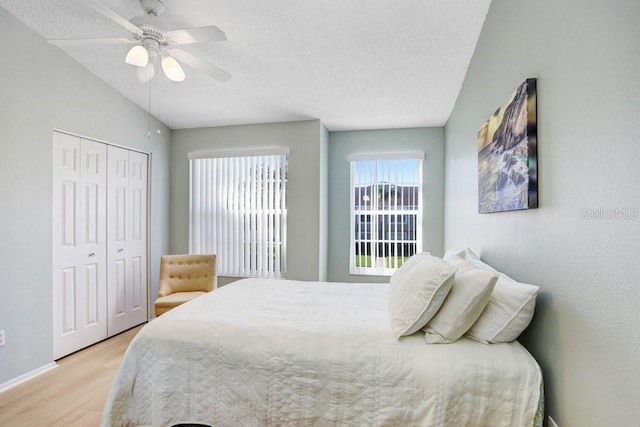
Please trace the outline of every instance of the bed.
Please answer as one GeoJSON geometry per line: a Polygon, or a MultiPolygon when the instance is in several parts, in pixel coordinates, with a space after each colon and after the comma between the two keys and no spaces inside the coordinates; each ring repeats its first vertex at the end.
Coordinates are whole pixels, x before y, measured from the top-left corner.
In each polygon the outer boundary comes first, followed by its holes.
{"type": "Polygon", "coordinates": [[[266,279],[244,279],[225,286],[174,309],[146,325],[133,340],[124,357],[103,412],[102,426],[171,426],[181,423],[200,423],[212,426],[489,426],[531,426],[541,421],[542,378],[538,364],[519,342],[488,345],[462,338],[451,344],[426,344],[422,331],[396,340],[389,327],[389,285],[315,282],[266,279]]]}

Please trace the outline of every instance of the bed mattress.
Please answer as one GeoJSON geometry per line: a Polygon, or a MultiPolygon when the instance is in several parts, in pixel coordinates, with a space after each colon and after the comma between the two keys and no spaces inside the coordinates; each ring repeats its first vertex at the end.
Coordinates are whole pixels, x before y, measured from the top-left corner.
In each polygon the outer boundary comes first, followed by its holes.
{"type": "Polygon", "coordinates": [[[518,342],[489,345],[463,339],[451,344],[426,344],[422,332],[396,340],[391,333],[388,310],[389,284],[357,284],[258,279],[245,279],[225,286],[174,309],[146,325],[133,340],[124,357],[103,412],[102,426],[167,426],[188,422],[219,426],[506,426],[532,426],[538,409],[542,377],[536,361],[518,342]]]}

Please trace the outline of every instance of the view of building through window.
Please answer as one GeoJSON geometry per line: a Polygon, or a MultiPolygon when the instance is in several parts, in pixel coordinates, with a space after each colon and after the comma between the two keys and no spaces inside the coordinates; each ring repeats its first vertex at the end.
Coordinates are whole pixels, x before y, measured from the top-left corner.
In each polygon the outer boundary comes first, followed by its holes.
{"type": "Polygon", "coordinates": [[[351,160],[351,239],[350,274],[390,275],[410,256],[422,250],[421,232],[422,214],[422,158],[390,158],[392,159],[351,160]]]}

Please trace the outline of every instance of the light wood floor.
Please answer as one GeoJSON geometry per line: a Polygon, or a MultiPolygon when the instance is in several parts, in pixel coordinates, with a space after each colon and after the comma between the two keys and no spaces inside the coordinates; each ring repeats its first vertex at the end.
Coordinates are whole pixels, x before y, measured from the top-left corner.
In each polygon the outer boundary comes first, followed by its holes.
{"type": "Polygon", "coordinates": [[[99,426],[104,404],[127,346],[142,326],[130,330],[59,360],[57,368],[0,394],[0,426],[18,427],[23,426],[73,426],[84,427],[99,426]]]}

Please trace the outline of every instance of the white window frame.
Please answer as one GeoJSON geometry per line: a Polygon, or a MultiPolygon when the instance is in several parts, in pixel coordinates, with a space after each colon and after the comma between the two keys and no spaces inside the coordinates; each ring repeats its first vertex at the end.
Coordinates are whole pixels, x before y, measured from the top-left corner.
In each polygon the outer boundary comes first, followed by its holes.
{"type": "Polygon", "coordinates": [[[244,150],[220,150],[189,153],[190,172],[189,191],[189,252],[216,254],[217,275],[229,277],[284,277],[286,270],[286,241],[287,217],[286,196],[288,160],[289,149],[276,147],[244,150]],[[269,172],[277,169],[278,173],[269,172]]]}
{"type": "Polygon", "coordinates": [[[401,264],[403,259],[414,253],[422,252],[423,186],[423,168],[424,152],[412,152],[408,153],[391,153],[353,154],[348,157],[350,164],[350,245],[349,274],[356,275],[391,276],[401,264]],[[379,192],[395,188],[417,186],[416,206],[408,210],[404,200],[388,200],[388,204],[379,198],[379,192]],[[391,236],[391,227],[385,221],[391,222],[391,217],[401,216],[401,224],[406,223],[407,216],[415,216],[414,239],[406,239],[404,233],[399,236],[397,230],[393,230],[394,236],[391,236]],[[399,172],[398,161],[417,160],[417,173],[411,177],[403,176],[404,172],[399,172]],[[357,245],[362,249],[368,245],[371,258],[371,266],[357,265],[358,254],[357,245]],[[368,167],[370,172],[358,177],[357,165],[368,167]],[[362,229],[361,218],[365,215],[369,216],[368,228],[362,229]],[[393,162],[395,162],[395,173],[379,171],[386,163],[387,171],[391,171],[393,162]],[[384,252],[391,252],[393,248],[400,252],[388,258],[384,256],[384,252]],[[361,200],[356,207],[356,197],[364,193],[361,200]],[[405,245],[409,245],[407,252],[403,252],[405,245]]]}

